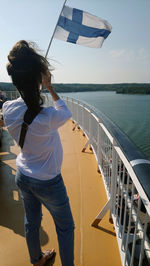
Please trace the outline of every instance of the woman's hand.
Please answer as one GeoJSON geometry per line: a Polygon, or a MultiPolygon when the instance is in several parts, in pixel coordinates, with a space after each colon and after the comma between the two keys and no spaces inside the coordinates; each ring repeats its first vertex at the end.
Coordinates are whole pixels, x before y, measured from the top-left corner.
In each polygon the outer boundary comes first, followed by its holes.
{"type": "Polygon", "coordinates": [[[55,101],[59,100],[59,97],[53,88],[51,84],[51,74],[47,69],[47,73],[45,74],[46,75],[42,74],[42,85],[48,89],[52,97],[53,101],[55,101]]]}
{"type": "Polygon", "coordinates": [[[42,74],[42,85],[48,89],[49,91],[51,88],[51,73],[47,70],[46,74],[42,74]]]}

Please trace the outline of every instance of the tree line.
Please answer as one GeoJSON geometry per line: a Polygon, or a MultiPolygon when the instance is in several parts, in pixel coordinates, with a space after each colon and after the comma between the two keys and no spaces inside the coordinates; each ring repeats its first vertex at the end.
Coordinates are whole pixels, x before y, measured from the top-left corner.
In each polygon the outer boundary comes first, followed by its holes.
{"type": "MultiPolygon", "coordinates": [[[[69,92],[77,92],[96,91],[116,91],[116,93],[129,94],[150,94],[150,83],[126,83],[106,84],[95,84],[67,83],[54,83],[53,86],[55,90],[59,93],[64,92],[62,93],[69,92]]],[[[5,91],[12,91],[16,90],[15,86],[11,83],[0,82],[0,90],[5,91]]]]}

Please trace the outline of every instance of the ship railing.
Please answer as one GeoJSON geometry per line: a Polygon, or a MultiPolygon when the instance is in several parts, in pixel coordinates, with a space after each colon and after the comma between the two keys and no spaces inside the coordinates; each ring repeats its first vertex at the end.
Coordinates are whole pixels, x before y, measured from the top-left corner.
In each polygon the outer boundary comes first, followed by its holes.
{"type": "MultiPolygon", "coordinates": [[[[108,199],[105,205],[91,224],[96,228],[108,210],[110,211],[110,222],[113,222],[118,243],[122,265],[135,266],[146,266],[150,265],[150,161],[146,158],[120,129],[101,112],[93,107],[84,102],[68,97],[62,96],[67,105],[72,112],[73,130],[82,130],[83,134],[87,136],[87,141],[81,152],[85,152],[88,146],[93,152],[97,161],[97,169],[101,174],[108,199]]],[[[48,106],[52,104],[50,97],[46,94],[44,94],[45,102],[45,106],[48,106]]],[[[10,92],[9,96],[6,92],[7,99],[13,99],[19,96],[16,92],[10,92]]]]}
{"type": "Polygon", "coordinates": [[[20,95],[18,91],[17,90],[13,91],[9,91],[5,90],[4,92],[3,90],[3,94],[8,100],[12,100],[18,98],[20,95]]]}
{"type": "Polygon", "coordinates": [[[84,152],[88,146],[93,150],[97,161],[98,169],[102,176],[108,200],[103,208],[96,217],[92,223],[92,226],[98,227],[98,225],[108,210],[110,210],[110,222],[114,223],[120,253],[121,257],[122,265],[150,265],[150,161],[145,158],[145,157],[121,130],[101,112],[81,101],[65,96],[63,98],[69,108],[72,112],[72,117],[74,124],[73,129],[82,130],[84,135],[87,137],[87,142],[83,148],[82,152],[84,152]]]}

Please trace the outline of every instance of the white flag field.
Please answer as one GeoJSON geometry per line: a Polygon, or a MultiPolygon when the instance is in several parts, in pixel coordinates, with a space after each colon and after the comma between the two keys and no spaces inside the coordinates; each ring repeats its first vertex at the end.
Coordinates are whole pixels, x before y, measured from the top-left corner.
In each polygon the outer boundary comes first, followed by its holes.
{"type": "Polygon", "coordinates": [[[112,29],[111,25],[105,20],[99,18],[91,14],[78,9],[69,7],[70,6],[64,6],[64,7],[60,15],[54,36],[54,38],[68,42],[70,42],[76,44],[93,48],[100,48],[102,45],[104,41],[108,36],[110,33],[112,29]]]}

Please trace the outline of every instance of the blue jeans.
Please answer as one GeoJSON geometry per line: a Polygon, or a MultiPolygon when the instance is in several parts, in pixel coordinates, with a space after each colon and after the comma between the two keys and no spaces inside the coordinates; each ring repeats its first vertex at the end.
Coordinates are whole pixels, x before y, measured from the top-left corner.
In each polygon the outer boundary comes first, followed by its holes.
{"type": "Polygon", "coordinates": [[[58,239],[59,245],[59,249],[61,260],[63,266],[74,266],[74,224],[69,202],[66,190],[61,174],[50,180],[44,181],[29,177],[24,175],[17,169],[16,178],[16,183],[19,188],[21,195],[23,199],[25,212],[25,234],[31,262],[33,264],[37,263],[42,257],[42,253],[40,244],[39,231],[41,223],[42,217],[41,205],[43,204],[49,211],[53,218],[56,228],[58,239]]]}

